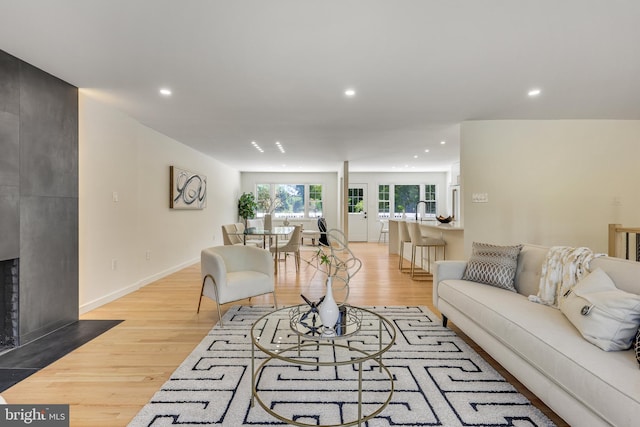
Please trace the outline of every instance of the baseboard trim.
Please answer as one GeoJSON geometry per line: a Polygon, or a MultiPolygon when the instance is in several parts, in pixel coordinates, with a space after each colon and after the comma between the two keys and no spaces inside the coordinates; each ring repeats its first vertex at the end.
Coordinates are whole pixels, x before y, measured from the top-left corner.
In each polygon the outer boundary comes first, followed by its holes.
{"type": "Polygon", "coordinates": [[[82,315],[101,306],[116,300],[141,288],[147,285],[165,277],[182,269],[190,266],[200,261],[199,257],[187,261],[144,278],[136,282],[104,296],[79,306],[79,314],[82,315]]]}

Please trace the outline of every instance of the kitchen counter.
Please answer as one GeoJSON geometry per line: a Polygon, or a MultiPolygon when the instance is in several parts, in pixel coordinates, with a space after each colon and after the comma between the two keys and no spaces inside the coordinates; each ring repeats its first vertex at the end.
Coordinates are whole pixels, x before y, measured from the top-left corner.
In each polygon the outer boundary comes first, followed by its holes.
{"type": "MultiPolygon", "coordinates": [[[[466,259],[464,252],[464,226],[454,221],[448,224],[443,224],[435,220],[419,221],[421,229],[423,235],[431,237],[442,238],[446,243],[446,259],[453,260],[462,260],[466,259]]],[[[399,254],[399,247],[400,249],[398,220],[391,219],[389,222],[389,254],[399,254]]],[[[404,257],[409,260],[411,259],[411,245],[407,243],[404,252],[404,257]]],[[[414,220],[407,220],[407,222],[414,222],[414,220]]]]}
{"type": "Polygon", "coordinates": [[[422,227],[427,227],[431,229],[435,229],[443,231],[463,231],[464,229],[462,224],[457,224],[459,223],[455,221],[445,224],[441,223],[436,220],[426,220],[419,222],[422,227]]]}

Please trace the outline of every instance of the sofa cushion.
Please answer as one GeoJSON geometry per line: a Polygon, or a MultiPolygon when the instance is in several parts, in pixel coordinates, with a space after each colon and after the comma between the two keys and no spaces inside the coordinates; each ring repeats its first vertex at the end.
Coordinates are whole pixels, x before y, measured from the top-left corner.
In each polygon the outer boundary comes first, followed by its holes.
{"type": "Polygon", "coordinates": [[[472,253],[464,273],[463,279],[498,287],[516,292],[514,281],[517,266],[518,256],[523,245],[509,246],[500,246],[482,243],[473,242],[472,247],[472,253]]]}
{"type": "Polygon", "coordinates": [[[518,292],[525,296],[534,295],[538,292],[541,275],[541,264],[545,261],[549,248],[545,247],[528,244],[524,245],[518,256],[518,264],[515,281],[515,286],[518,292]]]}
{"type": "Polygon", "coordinates": [[[220,286],[219,291],[220,304],[251,297],[257,295],[268,293],[273,291],[273,278],[268,275],[261,272],[248,270],[242,271],[228,272],[226,286],[220,286]]]}
{"type": "Polygon", "coordinates": [[[462,280],[444,280],[438,286],[438,297],[474,321],[486,331],[562,388],[613,425],[632,425],[640,416],[640,382],[638,378],[638,368],[633,351],[605,352],[586,341],[558,309],[531,302],[523,295],[462,280]]]}
{"type": "Polygon", "coordinates": [[[560,310],[580,332],[586,340],[606,351],[629,350],[640,323],[640,296],[617,289],[614,283],[601,268],[597,268],[586,276],[564,295],[560,297],[560,310]]]}

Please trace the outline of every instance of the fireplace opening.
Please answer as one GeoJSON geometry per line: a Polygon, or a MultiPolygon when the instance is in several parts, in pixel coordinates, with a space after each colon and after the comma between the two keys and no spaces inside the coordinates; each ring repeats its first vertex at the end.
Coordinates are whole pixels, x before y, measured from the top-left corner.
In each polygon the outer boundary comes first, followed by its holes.
{"type": "Polygon", "coordinates": [[[2,351],[13,348],[19,345],[19,258],[10,260],[0,261],[0,306],[2,309],[0,317],[0,351],[2,351]]]}

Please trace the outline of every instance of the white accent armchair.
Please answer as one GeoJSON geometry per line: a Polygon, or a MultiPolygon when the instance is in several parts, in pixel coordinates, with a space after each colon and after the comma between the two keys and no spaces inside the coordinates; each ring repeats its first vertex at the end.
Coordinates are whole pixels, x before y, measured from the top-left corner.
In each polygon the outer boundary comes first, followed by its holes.
{"type": "Polygon", "coordinates": [[[274,265],[270,251],[252,246],[236,245],[227,245],[208,248],[201,251],[201,267],[202,285],[197,312],[199,312],[203,295],[216,301],[220,325],[223,326],[220,305],[230,302],[265,294],[272,293],[275,307],[277,310],[277,303],[274,288],[274,265]]]}

